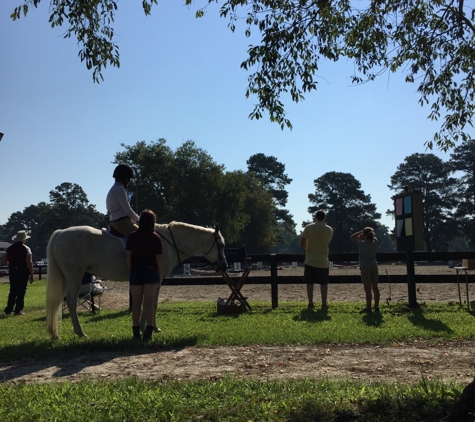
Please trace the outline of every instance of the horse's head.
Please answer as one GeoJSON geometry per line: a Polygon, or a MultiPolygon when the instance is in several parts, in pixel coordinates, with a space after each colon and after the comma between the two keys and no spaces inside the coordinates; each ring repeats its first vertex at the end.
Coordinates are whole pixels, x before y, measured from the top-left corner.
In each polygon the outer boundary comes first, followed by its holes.
{"type": "Polygon", "coordinates": [[[225,242],[224,238],[221,234],[219,230],[219,225],[217,224],[214,231],[214,241],[210,249],[204,256],[212,265],[216,265],[218,272],[225,272],[228,266],[224,252],[225,242]]]}

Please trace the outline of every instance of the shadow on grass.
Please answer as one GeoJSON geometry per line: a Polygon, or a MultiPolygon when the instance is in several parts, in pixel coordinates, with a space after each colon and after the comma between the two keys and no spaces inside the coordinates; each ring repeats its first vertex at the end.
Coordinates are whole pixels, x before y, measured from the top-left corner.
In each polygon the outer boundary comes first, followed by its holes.
{"type": "Polygon", "coordinates": [[[0,361],[13,361],[26,358],[50,358],[54,359],[57,356],[66,357],[71,356],[73,357],[79,354],[92,354],[96,352],[106,353],[113,352],[129,353],[130,351],[147,352],[155,352],[165,349],[191,347],[198,345],[198,336],[193,335],[177,337],[173,339],[162,337],[157,333],[149,344],[136,341],[131,338],[119,339],[113,339],[115,338],[94,340],[86,337],[80,338],[75,335],[69,339],[65,340],[49,340],[24,342],[20,344],[3,346],[0,350],[0,361]]]}
{"type": "Polygon", "coordinates": [[[186,347],[195,346],[198,340],[196,336],[179,338],[172,342],[168,340],[165,346],[158,336],[149,343],[144,343],[129,339],[110,341],[101,340],[93,341],[86,339],[75,339],[70,344],[56,345],[57,341],[49,340],[42,342],[30,342],[17,345],[3,347],[0,351],[0,359],[5,366],[0,371],[0,383],[16,379],[38,371],[55,368],[54,377],[59,377],[69,376],[79,372],[85,368],[97,366],[118,358],[125,358],[150,354],[165,351],[173,351],[178,352],[186,347]],[[22,358],[31,358],[33,355],[35,360],[35,365],[24,365],[22,358]]]}
{"type": "Polygon", "coordinates": [[[378,327],[384,322],[382,315],[380,312],[373,312],[368,314],[368,313],[364,314],[362,319],[363,321],[367,326],[378,327]]]}
{"type": "Polygon", "coordinates": [[[438,332],[443,332],[453,334],[454,332],[453,330],[439,319],[430,319],[426,318],[422,309],[414,310],[411,315],[408,316],[408,320],[414,325],[423,328],[424,330],[428,330],[438,332]]]}
{"type": "Polygon", "coordinates": [[[300,314],[293,317],[294,321],[304,321],[318,323],[318,322],[329,321],[330,321],[332,316],[328,315],[328,310],[320,309],[319,309],[315,311],[311,309],[305,309],[300,312],[300,314]]]}
{"type": "MultiPolygon", "coordinates": [[[[424,304],[417,306],[419,307],[411,308],[406,304],[400,304],[396,306],[391,308],[390,313],[394,316],[400,316],[406,314],[409,322],[410,322],[414,325],[423,329],[435,332],[443,332],[453,334],[454,332],[453,330],[439,319],[429,319],[424,316],[425,308],[424,304]]],[[[435,310],[431,310],[431,315],[435,314],[435,310]]]]}
{"type": "Polygon", "coordinates": [[[451,404],[450,398],[437,400],[424,399],[420,397],[394,398],[386,397],[380,397],[372,400],[364,400],[357,404],[330,404],[327,402],[321,402],[309,400],[305,401],[297,408],[288,412],[288,416],[285,420],[289,422],[324,422],[376,421],[403,421],[407,422],[418,421],[435,421],[440,422],[443,418],[447,414],[451,404]]]}
{"type": "Polygon", "coordinates": [[[127,310],[117,312],[104,314],[100,312],[95,313],[91,315],[90,320],[92,322],[96,322],[110,320],[118,319],[131,314],[131,312],[127,310]]]}

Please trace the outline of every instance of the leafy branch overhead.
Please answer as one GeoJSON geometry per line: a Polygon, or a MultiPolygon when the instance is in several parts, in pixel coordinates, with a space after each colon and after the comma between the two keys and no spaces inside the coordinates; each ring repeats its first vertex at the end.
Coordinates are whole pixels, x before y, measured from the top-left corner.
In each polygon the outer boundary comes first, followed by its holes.
{"type": "MultiPolygon", "coordinates": [[[[114,30],[112,26],[119,2],[112,0],[50,0],[50,13],[49,21],[52,28],[61,27],[67,22],[69,26],[65,33],[64,38],[76,37],[80,50],[77,56],[85,63],[88,70],[92,69],[94,82],[98,83],[103,79],[102,70],[109,64],[116,67],[120,67],[119,47],[114,43],[114,30]]],[[[30,6],[37,8],[41,0],[25,0],[23,4],[16,7],[10,17],[15,21],[28,13],[30,6]]],[[[145,15],[149,15],[153,4],[158,4],[158,0],[143,0],[142,5],[145,15]]]]}
{"type": "MultiPolygon", "coordinates": [[[[473,7],[462,0],[375,0],[363,3],[347,0],[228,0],[221,4],[220,16],[229,20],[229,27],[233,32],[241,22],[244,35],[249,38],[256,31],[260,36],[260,42],[249,47],[248,56],[240,66],[250,72],[246,97],[256,96],[258,101],[249,117],[259,119],[267,112],[271,120],[283,127],[293,128],[286,115],[284,102],[289,99],[295,102],[302,101],[307,93],[317,89],[316,75],[322,60],[338,61],[343,58],[352,60],[355,65],[352,80],[355,84],[373,80],[386,71],[402,73],[406,82],[415,84],[421,106],[430,105],[429,119],[441,121],[440,129],[427,144],[430,149],[435,145],[444,150],[454,147],[456,143],[470,138],[468,131],[473,124],[474,108],[475,19],[473,7]]],[[[102,69],[108,64],[120,66],[118,47],[114,42],[114,31],[112,26],[118,3],[112,0],[50,0],[51,26],[62,26],[64,21],[70,24],[64,37],[76,36],[80,46],[79,57],[93,73],[94,82],[102,80],[102,69]]],[[[27,14],[29,5],[38,6],[41,0],[25,0],[24,4],[15,8],[11,18],[17,19],[27,14]]],[[[196,17],[204,17],[208,6],[217,0],[205,0],[205,4],[197,6],[196,17]]],[[[152,6],[157,4],[157,0],[143,0],[142,5],[145,15],[150,14],[152,6]]],[[[187,6],[196,2],[185,0],[187,6]]]]}

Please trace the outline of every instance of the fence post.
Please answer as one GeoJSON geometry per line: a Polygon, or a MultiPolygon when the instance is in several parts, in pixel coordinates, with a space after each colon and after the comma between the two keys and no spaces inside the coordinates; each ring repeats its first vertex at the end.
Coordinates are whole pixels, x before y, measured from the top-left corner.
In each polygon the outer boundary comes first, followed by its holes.
{"type": "Polygon", "coordinates": [[[277,269],[277,258],[276,254],[271,254],[270,256],[271,278],[271,288],[272,308],[274,309],[278,307],[278,290],[277,269]]]}
{"type": "Polygon", "coordinates": [[[407,271],[408,293],[409,307],[412,308],[418,307],[416,293],[415,275],[414,262],[414,255],[412,250],[406,250],[406,265],[407,271]]]}

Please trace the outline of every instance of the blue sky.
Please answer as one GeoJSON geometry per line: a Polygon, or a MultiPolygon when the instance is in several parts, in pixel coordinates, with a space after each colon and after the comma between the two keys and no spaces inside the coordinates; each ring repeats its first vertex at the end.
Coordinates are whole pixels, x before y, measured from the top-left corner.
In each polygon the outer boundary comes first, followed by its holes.
{"type": "MultiPolygon", "coordinates": [[[[213,3],[204,18],[195,19],[194,11],[175,1],[164,1],[152,9],[152,16],[145,18],[139,1],[120,2],[114,26],[121,55],[121,68],[106,68],[104,82],[94,85],[91,72],[78,59],[78,47],[74,39],[63,39],[64,29],[52,29],[48,23],[49,1],[43,0],[38,9],[31,9],[27,17],[14,22],[8,17],[21,0],[3,0],[0,4],[0,132],[5,133],[0,145],[0,224],[5,224],[12,213],[42,201],[49,202],[49,192],[65,181],[81,186],[98,211],[105,212],[105,196],[112,183],[114,153],[124,150],[120,145],[165,138],[173,150],[187,140],[192,140],[229,171],[246,170],[246,161],[252,154],[261,153],[274,156],[283,163],[290,178],[288,207],[300,229],[301,221],[310,220],[308,194],[314,192],[314,180],[329,171],[352,173],[383,215],[382,222],[392,228],[394,222],[383,214],[392,206],[391,196],[395,194],[387,187],[391,176],[409,154],[426,152],[424,143],[432,138],[439,125],[426,119],[430,110],[419,106],[415,85],[405,84],[403,74],[385,74],[375,82],[359,86],[351,86],[352,63],[322,63],[319,72],[319,87],[300,104],[286,103],[293,130],[282,130],[266,118],[256,121],[247,119],[257,99],[245,99],[248,73],[239,68],[253,39],[245,39],[241,24],[233,34],[227,27],[227,20],[219,18],[219,7],[213,3]]],[[[445,161],[450,154],[434,150],[445,161]]]]}

